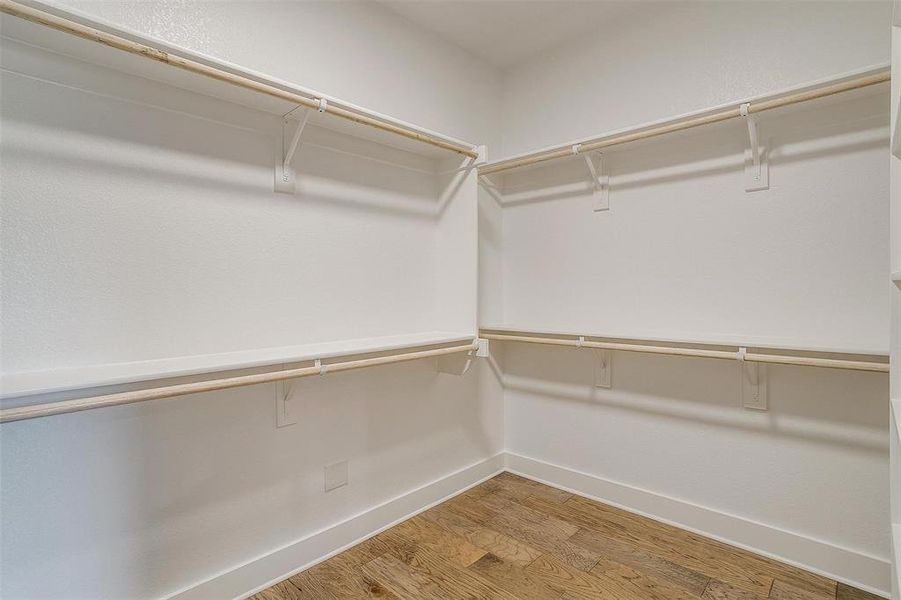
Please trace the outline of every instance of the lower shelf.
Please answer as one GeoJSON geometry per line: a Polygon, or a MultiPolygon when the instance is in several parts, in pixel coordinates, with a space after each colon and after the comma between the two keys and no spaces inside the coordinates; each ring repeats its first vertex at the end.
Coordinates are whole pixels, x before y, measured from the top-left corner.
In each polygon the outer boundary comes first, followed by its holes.
{"type": "Polygon", "coordinates": [[[10,398],[148,381],[167,378],[282,364],[453,343],[475,339],[475,333],[429,331],[400,335],[373,337],[233,352],[77,367],[3,374],[0,378],[0,398],[10,398]]]}

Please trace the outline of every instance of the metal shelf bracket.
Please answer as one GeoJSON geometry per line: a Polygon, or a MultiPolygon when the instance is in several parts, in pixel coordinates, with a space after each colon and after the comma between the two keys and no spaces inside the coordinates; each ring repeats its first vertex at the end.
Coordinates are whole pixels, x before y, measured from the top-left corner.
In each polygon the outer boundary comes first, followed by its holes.
{"type": "MultiPolygon", "coordinates": [[[[295,190],[295,182],[296,172],[293,166],[292,162],[300,143],[302,135],[311,113],[310,109],[300,106],[283,116],[283,122],[280,153],[277,158],[275,177],[275,191],[285,193],[293,194],[295,190]]],[[[318,100],[319,104],[317,111],[321,113],[325,112],[328,104],[325,98],[318,100]]]]}
{"type": "Polygon", "coordinates": [[[472,365],[474,356],[473,352],[464,353],[438,357],[436,366],[437,372],[457,376],[461,376],[467,373],[472,365]]]}
{"type": "Polygon", "coordinates": [[[471,367],[475,358],[489,358],[489,340],[478,338],[471,352],[465,353],[461,353],[439,357],[437,361],[437,372],[442,373],[461,376],[467,373],[471,367]]]}
{"type": "Polygon", "coordinates": [[[739,368],[742,402],[744,408],[764,411],[768,410],[767,381],[766,365],[756,362],[746,361],[747,348],[741,346],[737,353],[739,368]]]}
{"type": "Polygon", "coordinates": [[[768,163],[765,149],[761,148],[759,136],[757,117],[750,113],[750,103],[740,104],[740,114],[745,120],[747,125],[749,138],[749,145],[745,153],[745,177],[746,191],[756,191],[768,189],[768,163]]]}
{"type": "Polygon", "coordinates": [[[582,144],[574,144],[571,149],[574,155],[581,155],[585,161],[589,173],[590,183],[592,187],[594,200],[593,211],[596,212],[609,210],[609,177],[604,168],[604,156],[599,152],[582,154],[581,150],[582,144]],[[597,167],[592,156],[592,155],[597,154],[597,167]]]}
{"type": "Polygon", "coordinates": [[[594,349],[596,360],[595,383],[595,387],[611,389],[612,385],[612,361],[613,355],[612,351],[603,349],[594,349]]]}
{"type": "Polygon", "coordinates": [[[295,424],[297,423],[297,416],[293,413],[291,399],[293,387],[289,380],[276,381],[276,427],[280,428],[295,424]]]}

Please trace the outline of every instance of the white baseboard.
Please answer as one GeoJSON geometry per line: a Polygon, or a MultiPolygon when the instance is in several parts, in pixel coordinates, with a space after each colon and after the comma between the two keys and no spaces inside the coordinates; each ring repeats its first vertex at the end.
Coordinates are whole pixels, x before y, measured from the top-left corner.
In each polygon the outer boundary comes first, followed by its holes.
{"type": "Polygon", "coordinates": [[[889,594],[892,566],[889,561],[775,527],[718,511],[692,503],[512,453],[506,453],[507,470],[531,479],[682,528],[828,577],[887,598],[889,594]]]}
{"type": "Polygon", "coordinates": [[[469,466],[298,540],[288,545],[170,596],[169,598],[182,600],[237,599],[243,599],[334,555],[473,486],[478,484],[504,470],[505,453],[499,454],[469,466]]]}
{"type": "Polygon", "coordinates": [[[243,599],[284,579],[302,571],[505,470],[553,486],[737,546],[837,580],[888,598],[892,568],[888,561],[785,530],[628,485],[512,453],[502,452],[395,498],[228,571],[219,574],[169,597],[178,600],[207,600],[211,598],[243,599]]]}

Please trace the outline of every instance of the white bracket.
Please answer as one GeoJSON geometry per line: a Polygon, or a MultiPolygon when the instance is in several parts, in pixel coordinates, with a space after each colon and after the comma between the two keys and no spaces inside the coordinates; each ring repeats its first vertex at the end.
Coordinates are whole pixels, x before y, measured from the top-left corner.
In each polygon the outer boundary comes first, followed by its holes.
{"type": "Polygon", "coordinates": [[[482,188],[501,206],[503,203],[503,193],[500,187],[497,185],[485,175],[479,175],[477,179],[482,188]]]}
{"type": "Polygon", "coordinates": [[[457,376],[461,376],[467,373],[471,366],[473,361],[473,356],[471,352],[466,354],[458,353],[438,357],[437,362],[437,372],[442,373],[449,374],[457,376]]]}
{"type": "MultiPolygon", "coordinates": [[[[275,191],[285,193],[293,194],[295,190],[295,184],[296,172],[292,164],[293,159],[300,144],[301,137],[310,116],[310,109],[305,107],[299,107],[285,114],[282,131],[281,149],[276,159],[275,176],[275,191]],[[296,125],[292,125],[294,113],[298,111],[299,117],[296,121],[296,125]]],[[[318,113],[324,113],[327,108],[327,99],[318,99],[318,113]]]]}
{"type": "Polygon", "coordinates": [[[594,199],[593,211],[596,212],[609,210],[609,175],[605,172],[602,153],[597,152],[598,164],[596,167],[591,153],[585,154],[581,154],[581,144],[574,144],[571,149],[574,155],[581,155],[584,159],[589,172],[594,199]]]}
{"type": "Polygon", "coordinates": [[[739,366],[740,381],[743,407],[747,409],[768,410],[766,365],[744,360],[748,349],[740,347],[737,355],[739,366]]]}
{"type": "Polygon", "coordinates": [[[488,340],[484,339],[477,339],[474,345],[472,351],[464,353],[462,352],[437,357],[436,368],[437,372],[460,376],[468,372],[473,363],[473,359],[477,357],[488,357],[488,340]]]}
{"type": "Polygon", "coordinates": [[[612,385],[612,351],[601,349],[594,349],[595,354],[597,361],[597,365],[595,375],[595,387],[611,389],[612,385]]]}
{"type": "Polygon", "coordinates": [[[768,179],[768,163],[766,150],[760,146],[757,117],[750,113],[750,103],[745,103],[740,106],[740,113],[747,123],[749,138],[749,146],[745,152],[745,177],[746,191],[757,191],[769,188],[768,179]]]}
{"type": "Polygon", "coordinates": [[[491,191],[496,193],[500,193],[500,188],[492,181],[491,181],[487,175],[478,175],[478,181],[482,186],[491,191]]]}
{"type": "Polygon", "coordinates": [[[288,379],[276,382],[276,424],[278,428],[296,424],[297,420],[297,416],[291,412],[291,398],[293,387],[288,379]]]}

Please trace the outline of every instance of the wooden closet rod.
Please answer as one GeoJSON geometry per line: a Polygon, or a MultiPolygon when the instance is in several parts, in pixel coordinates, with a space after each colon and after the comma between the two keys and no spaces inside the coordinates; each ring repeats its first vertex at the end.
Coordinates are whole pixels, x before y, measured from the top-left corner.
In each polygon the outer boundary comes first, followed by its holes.
{"type": "MultiPolygon", "coordinates": [[[[295,93],[220,69],[106,32],[9,0],[0,0],[0,11],[20,18],[123,51],[167,64],[177,68],[307,107],[320,110],[319,98],[311,98],[295,93]]],[[[478,152],[473,148],[452,142],[406,127],[378,119],[328,103],[323,112],[345,119],[458,153],[473,158],[478,158],[478,152]]]]}
{"type": "MultiPolygon", "coordinates": [[[[726,350],[677,346],[652,345],[634,342],[616,342],[592,341],[584,338],[580,339],[501,334],[482,332],[479,337],[490,340],[521,342],[646,353],[737,360],[741,357],[745,361],[856,370],[875,372],[889,372],[889,363],[869,360],[861,360],[755,353],[726,350]]],[[[708,347],[713,344],[703,344],[708,347]]]]}
{"type": "Polygon", "coordinates": [[[827,83],[797,92],[755,101],[737,103],[733,106],[704,114],[674,118],[652,126],[645,126],[590,140],[537,152],[523,156],[484,165],[478,168],[479,175],[488,175],[560,158],[568,157],[609,147],[741,117],[741,105],[748,104],[748,114],[758,113],[865,87],[889,81],[891,77],[891,69],[887,67],[874,72],[833,83],[827,83]]]}
{"type": "Polygon", "coordinates": [[[110,394],[4,409],[0,410],[0,423],[22,420],[159,399],[279,381],[374,366],[473,351],[477,348],[477,344],[462,345],[325,364],[250,375],[245,375],[110,394]]]}

